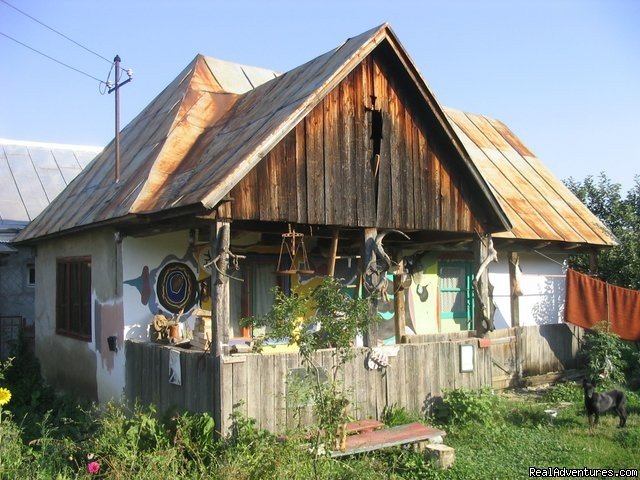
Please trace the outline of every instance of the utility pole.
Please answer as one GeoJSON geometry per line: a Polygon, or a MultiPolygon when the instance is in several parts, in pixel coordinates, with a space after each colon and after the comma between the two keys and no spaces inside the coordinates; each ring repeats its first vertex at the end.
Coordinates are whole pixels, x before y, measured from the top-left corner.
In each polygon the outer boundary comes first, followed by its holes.
{"type": "Polygon", "coordinates": [[[132,80],[132,70],[128,68],[127,73],[129,78],[120,84],[120,68],[121,58],[117,54],[114,59],[115,77],[115,85],[107,91],[109,94],[115,91],[115,183],[119,182],[120,176],[120,117],[120,109],[119,88],[132,80]]]}

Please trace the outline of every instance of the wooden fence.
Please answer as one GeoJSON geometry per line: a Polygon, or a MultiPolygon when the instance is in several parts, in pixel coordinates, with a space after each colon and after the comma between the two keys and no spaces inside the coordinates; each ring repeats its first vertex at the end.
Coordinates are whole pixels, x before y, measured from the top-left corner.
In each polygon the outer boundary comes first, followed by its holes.
{"type": "MultiPolygon", "coordinates": [[[[380,418],[384,407],[395,405],[417,412],[424,412],[443,390],[462,387],[476,389],[483,386],[506,387],[524,377],[575,368],[581,329],[560,324],[506,329],[493,332],[483,341],[466,333],[432,336],[407,337],[408,343],[397,345],[397,354],[388,357],[389,366],[381,371],[367,368],[367,349],[356,349],[356,357],[347,363],[339,379],[351,396],[350,415],[359,418],[380,418]],[[461,371],[461,345],[472,345],[473,371],[461,371]]],[[[311,406],[293,401],[291,377],[303,372],[300,354],[294,353],[224,355],[218,366],[213,356],[202,352],[180,349],[181,386],[168,383],[170,347],[128,340],[126,347],[126,394],[129,399],[136,398],[144,404],[154,403],[161,412],[171,408],[200,412],[212,412],[223,432],[230,426],[230,415],[234,408],[256,421],[259,426],[275,432],[281,432],[291,427],[311,421],[311,406]]],[[[322,369],[331,373],[334,359],[332,349],[316,352],[314,361],[322,369]]]]}

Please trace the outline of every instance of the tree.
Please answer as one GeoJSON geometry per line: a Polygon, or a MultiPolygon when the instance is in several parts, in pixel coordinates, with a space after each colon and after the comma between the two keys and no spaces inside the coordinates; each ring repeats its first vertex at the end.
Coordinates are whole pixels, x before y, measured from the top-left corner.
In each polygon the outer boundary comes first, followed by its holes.
{"type": "Polygon", "coordinates": [[[254,348],[261,352],[264,341],[288,339],[289,344],[297,346],[307,373],[302,379],[291,378],[289,389],[299,400],[302,396],[311,401],[316,420],[314,451],[319,453],[321,444],[325,444],[325,454],[333,450],[337,432],[341,430],[346,435],[344,428],[347,416],[347,408],[350,402],[349,395],[339,377],[348,361],[355,357],[354,342],[357,336],[364,334],[378,318],[370,315],[369,299],[351,298],[343,290],[343,285],[333,277],[325,277],[320,285],[308,292],[301,292],[295,289],[288,295],[277,287],[273,290],[275,299],[270,311],[261,316],[246,318],[242,321],[244,325],[255,327],[267,327],[264,338],[254,338],[254,348]],[[322,366],[317,362],[316,351],[327,348],[332,349],[332,366],[324,375],[322,366]]]}
{"type": "MultiPolygon", "coordinates": [[[[592,176],[588,176],[581,182],[570,178],[564,182],[570,190],[608,227],[618,240],[619,245],[610,249],[601,250],[597,255],[598,269],[598,276],[603,280],[612,284],[633,289],[640,289],[640,175],[634,176],[635,184],[627,193],[626,198],[621,195],[621,185],[614,183],[602,172],[596,181],[592,176]]],[[[571,256],[569,263],[571,267],[583,272],[588,272],[588,260],[583,256],[571,256]]]]}

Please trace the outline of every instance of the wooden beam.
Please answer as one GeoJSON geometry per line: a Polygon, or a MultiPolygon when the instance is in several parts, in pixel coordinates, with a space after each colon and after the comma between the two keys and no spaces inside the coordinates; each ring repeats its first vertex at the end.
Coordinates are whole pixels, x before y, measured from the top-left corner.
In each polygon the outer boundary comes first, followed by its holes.
{"type": "Polygon", "coordinates": [[[479,237],[474,241],[474,255],[477,270],[473,281],[473,285],[475,292],[475,303],[476,307],[474,316],[475,322],[475,329],[479,337],[483,337],[488,332],[494,330],[494,323],[493,318],[494,310],[491,296],[490,294],[491,288],[489,284],[488,268],[489,262],[497,260],[497,253],[493,246],[490,235],[479,237]]]}
{"type": "Polygon", "coordinates": [[[339,230],[335,228],[331,244],[330,255],[327,274],[328,276],[333,277],[335,272],[335,266],[337,254],[338,241],[339,235],[339,230]]]}
{"type": "Polygon", "coordinates": [[[405,309],[405,292],[402,283],[402,274],[404,270],[404,259],[400,259],[397,261],[399,269],[398,274],[394,275],[394,279],[393,286],[395,294],[394,299],[394,317],[395,337],[395,341],[398,345],[402,341],[402,337],[405,333],[406,320],[405,309]]]}
{"type": "MultiPolygon", "coordinates": [[[[374,247],[377,234],[377,228],[363,228],[362,261],[361,276],[365,275],[367,267],[372,259],[375,255],[374,247]]],[[[373,347],[377,346],[378,332],[377,322],[371,322],[370,326],[364,337],[363,342],[365,346],[373,347]]],[[[378,315],[377,308],[377,301],[373,300],[370,304],[370,315],[374,318],[378,315]]],[[[370,292],[364,287],[362,293],[365,298],[370,296],[370,292]]],[[[363,281],[362,284],[364,285],[367,283],[363,281]]]]}
{"type": "Polygon", "coordinates": [[[213,225],[211,230],[212,234],[210,244],[210,250],[215,261],[211,264],[212,278],[212,312],[213,316],[212,327],[213,331],[211,336],[212,340],[211,353],[217,357],[222,355],[222,351],[224,345],[228,345],[229,337],[229,298],[228,277],[224,274],[227,270],[229,261],[230,233],[230,225],[228,221],[216,221],[213,225]]]}
{"type": "Polygon", "coordinates": [[[210,251],[214,260],[210,267],[212,272],[211,279],[212,325],[210,353],[214,357],[213,380],[213,414],[217,432],[220,436],[224,435],[224,426],[230,412],[225,411],[224,407],[226,403],[225,393],[228,395],[229,385],[224,385],[226,377],[224,373],[223,357],[223,347],[229,343],[229,297],[228,278],[219,272],[226,272],[228,265],[228,253],[230,242],[230,225],[228,221],[219,221],[212,222],[210,238],[210,251]]]}
{"type": "Polygon", "coordinates": [[[519,254],[516,252],[509,252],[508,255],[509,275],[510,281],[510,297],[511,319],[511,327],[520,327],[519,316],[519,298],[522,294],[519,283],[517,272],[519,268],[519,254]]]}

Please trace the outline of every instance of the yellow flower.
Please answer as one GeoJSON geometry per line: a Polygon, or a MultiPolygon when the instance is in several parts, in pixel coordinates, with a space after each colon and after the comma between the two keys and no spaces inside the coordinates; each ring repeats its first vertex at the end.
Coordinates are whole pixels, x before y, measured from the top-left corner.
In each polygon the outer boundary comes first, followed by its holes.
{"type": "Polygon", "coordinates": [[[9,402],[11,398],[11,393],[8,389],[4,388],[0,388],[0,406],[3,406],[9,402]]]}

